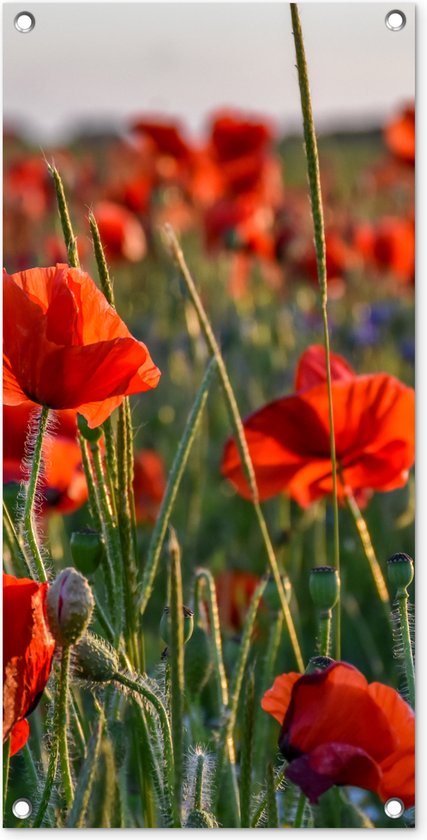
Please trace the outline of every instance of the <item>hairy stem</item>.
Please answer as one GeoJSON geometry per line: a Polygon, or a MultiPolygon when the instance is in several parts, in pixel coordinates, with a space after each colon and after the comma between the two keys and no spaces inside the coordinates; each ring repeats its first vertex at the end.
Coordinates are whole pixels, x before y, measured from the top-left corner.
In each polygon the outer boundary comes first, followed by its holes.
{"type": "Polygon", "coordinates": [[[46,582],[48,578],[38,543],[35,525],[34,505],[36,497],[38,483],[41,469],[43,437],[47,427],[49,412],[49,408],[44,405],[41,409],[38,425],[38,429],[31,461],[31,466],[30,475],[25,487],[25,497],[23,521],[24,534],[28,549],[38,577],[42,582],[46,582]]]}

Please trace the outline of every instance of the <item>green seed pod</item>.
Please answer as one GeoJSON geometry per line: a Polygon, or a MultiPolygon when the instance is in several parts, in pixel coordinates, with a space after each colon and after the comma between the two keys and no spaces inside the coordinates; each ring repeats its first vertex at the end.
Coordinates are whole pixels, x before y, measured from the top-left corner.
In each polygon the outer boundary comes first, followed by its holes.
{"type": "Polygon", "coordinates": [[[206,684],[212,671],[212,660],[210,640],[204,628],[201,624],[197,624],[191,637],[185,649],[185,686],[190,696],[197,697],[206,684]]]}
{"type": "Polygon", "coordinates": [[[108,682],[113,679],[119,668],[119,660],[116,651],[105,641],[88,632],[83,637],[74,648],[73,653],[73,663],[75,673],[79,678],[94,682],[108,682]]]}
{"type": "MultiPolygon", "coordinates": [[[[269,610],[275,614],[281,611],[281,604],[275,581],[273,576],[271,573],[267,575],[267,583],[263,595],[263,602],[268,606],[269,610]]],[[[281,575],[281,578],[287,603],[289,604],[292,596],[292,586],[289,579],[286,575],[281,575]]]]}
{"type": "Polygon", "coordinates": [[[59,644],[65,647],[76,643],[83,635],[90,621],[94,606],[94,599],[89,585],[86,579],[72,567],[68,567],[60,573],[49,587],[47,597],[47,614],[49,624],[52,634],[59,644]]]}
{"type": "Polygon", "coordinates": [[[310,593],[314,604],[320,611],[327,611],[332,609],[337,602],[339,596],[340,586],[340,581],[337,569],[330,566],[319,566],[312,569],[310,573],[309,584],[310,593]]]}
{"type": "Polygon", "coordinates": [[[84,574],[90,574],[94,573],[100,564],[105,551],[104,544],[100,535],[96,530],[86,528],[80,531],[73,532],[71,536],[70,544],[73,561],[77,569],[84,574]]]}
{"type": "Polygon", "coordinates": [[[387,574],[389,583],[392,590],[398,594],[403,591],[404,592],[411,583],[414,576],[414,567],[413,560],[406,553],[397,553],[387,560],[387,574]]]}
{"type": "Polygon", "coordinates": [[[308,663],[305,672],[307,674],[313,673],[317,671],[322,671],[324,670],[334,663],[335,660],[328,656],[323,656],[319,655],[311,658],[308,663]]]}
{"type": "Polygon", "coordinates": [[[94,428],[90,428],[87,421],[82,415],[78,414],[77,417],[78,429],[81,434],[89,443],[93,444],[97,443],[100,439],[103,433],[102,425],[94,428]]]}
{"type": "MultiPolygon", "coordinates": [[[[160,634],[162,639],[166,645],[170,645],[170,608],[165,606],[160,623],[160,634]]],[[[183,605],[184,627],[184,644],[191,638],[194,627],[194,616],[192,610],[187,607],[188,606],[183,605]]]]}
{"type": "Polygon", "coordinates": [[[185,826],[187,828],[215,828],[216,826],[215,820],[213,818],[209,813],[203,810],[193,809],[189,814],[185,826]]]}

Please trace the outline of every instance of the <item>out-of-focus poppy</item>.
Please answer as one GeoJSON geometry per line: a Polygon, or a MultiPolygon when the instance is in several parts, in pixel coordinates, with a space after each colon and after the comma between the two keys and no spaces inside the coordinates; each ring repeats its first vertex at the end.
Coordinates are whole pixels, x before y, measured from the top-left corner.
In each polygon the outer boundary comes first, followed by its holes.
{"type": "MultiPolygon", "coordinates": [[[[142,118],[135,121],[132,126],[132,130],[137,136],[141,136],[151,149],[155,164],[155,170],[160,181],[168,182],[180,180],[187,175],[192,156],[192,149],[189,143],[184,139],[180,126],[172,121],[147,119],[142,118]]],[[[144,149],[147,151],[147,144],[144,149]]]]}
{"type": "Polygon", "coordinates": [[[273,137],[270,127],[264,122],[249,119],[243,115],[229,111],[224,111],[216,115],[211,123],[210,140],[213,158],[219,166],[227,191],[236,194],[251,191],[258,186],[269,157],[269,152],[273,137]]]}
{"type": "Polygon", "coordinates": [[[393,688],[376,682],[370,684],[356,668],[344,662],[335,662],[324,670],[304,675],[289,673],[277,677],[272,687],[265,693],[261,702],[262,708],[276,719],[282,727],[279,738],[279,747],[285,758],[290,762],[286,770],[286,777],[300,787],[313,803],[333,785],[352,785],[375,792],[384,801],[392,797],[399,797],[407,808],[413,806],[415,795],[415,723],[413,711],[393,688]]]}
{"type": "MultiPolygon", "coordinates": [[[[354,250],[345,240],[341,233],[332,229],[326,231],[325,239],[326,249],[326,266],[328,283],[341,283],[346,273],[356,265],[356,256],[354,250]]],[[[302,252],[296,253],[291,258],[292,272],[302,273],[303,277],[313,282],[318,282],[316,254],[313,242],[311,240],[304,245],[302,252]]]]}
{"type": "Polygon", "coordinates": [[[48,584],[40,584],[29,579],[19,579],[3,573],[3,741],[11,736],[11,755],[15,754],[27,741],[29,734],[29,726],[26,718],[34,709],[38,703],[49,677],[55,647],[55,643],[48,626],[46,614],[46,597],[48,584]]]}
{"type": "Polygon", "coordinates": [[[406,163],[414,165],[415,161],[415,109],[413,105],[409,105],[397,116],[392,119],[385,127],[384,132],[385,142],[392,153],[398,158],[406,163]]]}
{"type": "Polygon", "coordinates": [[[166,486],[166,475],[163,461],[156,451],[147,449],[136,453],[134,459],[134,481],[133,485],[135,501],[135,507],[136,517],[138,522],[148,522],[153,523],[156,519],[166,486]]]}
{"type": "MultiPolygon", "coordinates": [[[[347,493],[373,489],[385,491],[405,485],[414,457],[414,391],[390,375],[382,373],[357,376],[340,356],[332,354],[332,388],[336,449],[340,479],[338,491],[341,501],[347,493]]],[[[304,507],[332,492],[332,467],[330,457],[328,406],[324,350],[322,346],[312,346],[301,356],[296,375],[296,394],[271,402],[244,421],[245,434],[255,471],[260,498],[264,500],[283,491],[304,507]]],[[[251,498],[235,442],[231,439],[226,444],[222,464],[222,472],[244,498],[251,498]]]]}
{"type": "Polygon", "coordinates": [[[105,249],[107,259],[114,260],[126,260],[130,262],[139,262],[146,255],[146,238],[142,225],[136,216],[125,207],[111,201],[101,201],[94,206],[93,211],[98,227],[101,240],[105,249]]]}
{"type": "Polygon", "coordinates": [[[413,220],[391,217],[386,217],[376,224],[363,223],[356,229],[354,239],[355,246],[369,265],[380,272],[390,272],[399,280],[404,283],[410,283],[414,280],[415,264],[415,233],[413,220]]]}
{"type": "Polygon", "coordinates": [[[226,570],[215,577],[215,584],[217,596],[220,619],[223,626],[235,631],[240,631],[242,626],[253,595],[260,581],[259,577],[252,573],[238,570],[226,570]]]}
{"type": "Polygon", "coordinates": [[[42,157],[26,156],[13,162],[5,169],[4,182],[4,193],[6,202],[21,210],[24,215],[33,220],[41,219],[47,211],[51,194],[50,177],[45,162],[42,157]]]}
{"type": "MultiPolygon", "coordinates": [[[[64,513],[72,512],[84,504],[88,496],[87,486],[82,467],[81,453],[77,438],[77,430],[76,413],[72,411],[55,412],[55,424],[52,432],[45,436],[43,443],[43,481],[41,489],[41,512],[58,511],[64,513]]],[[[24,476],[22,463],[25,455],[25,444],[32,412],[32,407],[25,404],[15,406],[3,406],[3,483],[20,482],[24,476]]]]}
{"type": "Polygon", "coordinates": [[[83,415],[91,428],[100,425],[122,401],[124,396],[157,387],[160,374],[144,344],[134,338],[87,273],[59,263],[56,267],[31,269],[12,275],[4,274],[4,326],[4,401],[6,405],[17,405],[29,401],[55,409],[75,409],[83,415]]]}

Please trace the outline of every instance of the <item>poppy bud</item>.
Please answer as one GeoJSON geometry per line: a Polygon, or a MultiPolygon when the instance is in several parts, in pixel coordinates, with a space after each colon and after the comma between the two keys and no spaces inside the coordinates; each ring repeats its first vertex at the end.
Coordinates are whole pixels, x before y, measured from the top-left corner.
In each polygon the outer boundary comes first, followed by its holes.
{"type": "Polygon", "coordinates": [[[77,414],[77,418],[78,428],[80,433],[86,441],[87,440],[91,445],[97,443],[100,439],[103,433],[102,426],[98,426],[94,428],[90,428],[86,419],[81,414],[77,414]]]}
{"type": "Polygon", "coordinates": [[[319,566],[313,568],[310,573],[309,584],[310,593],[315,606],[322,611],[329,611],[334,607],[338,599],[340,587],[340,581],[337,569],[330,566],[319,566]]]}
{"type": "Polygon", "coordinates": [[[187,820],[185,824],[185,828],[215,828],[216,824],[212,816],[207,812],[203,810],[199,809],[192,809],[189,814],[187,820]]]}
{"type": "Polygon", "coordinates": [[[47,599],[47,615],[52,634],[58,643],[63,646],[75,644],[82,636],[90,621],[94,605],[94,599],[87,580],[77,571],[73,567],[68,567],[59,574],[48,590],[47,599]]]}
{"type": "Polygon", "coordinates": [[[212,663],[211,648],[209,638],[204,628],[201,624],[197,624],[185,649],[185,682],[186,688],[189,694],[194,697],[198,696],[201,691],[206,684],[212,671],[212,663]]]}
{"type": "MultiPolygon", "coordinates": [[[[163,641],[168,645],[170,644],[170,608],[165,606],[160,623],[160,634],[163,641]]],[[[191,638],[194,626],[194,618],[192,610],[183,605],[184,627],[184,644],[191,638]]]]}
{"type": "Polygon", "coordinates": [[[70,544],[73,561],[77,569],[84,574],[90,574],[96,571],[102,559],[104,552],[104,545],[100,535],[97,531],[87,528],[80,531],[73,532],[71,536],[70,544]]]}
{"type": "Polygon", "coordinates": [[[76,676],[82,679],[95,682],[108,682],[113,679],[119,668],[119,660],[116,651],[106,642],[91,633],[87,633],[78,643],[73,650],[73,663],[76,676]]]}
{"type": "MultiPolygon", "coordinates": [[[[263,600],[272,613],[278,613],[281,609],[281,604],[275,581],[273,576],[271,573],[267,575],[267,583],[263,595],[263,600]]],[[[292,592],[292,587],[289,579],[286,575],[282,575],[281,578],[284,591],[287,603],[290,603],[292,592]]]]}
{"type": "Polygon", "coordinates": [[[387,573],[390,586],[398,594],[406,590],[413,580],[414,572],[413,560],[410,556],[404,553],[397,553],[387,560],[387,573]]]}

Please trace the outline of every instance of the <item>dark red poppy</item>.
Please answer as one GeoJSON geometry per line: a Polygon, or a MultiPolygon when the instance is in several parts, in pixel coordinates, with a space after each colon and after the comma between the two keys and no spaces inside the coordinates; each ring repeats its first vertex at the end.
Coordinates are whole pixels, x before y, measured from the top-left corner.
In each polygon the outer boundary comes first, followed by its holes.
{"type": "Polygon", "coordinates": [[[163,461],[156,451],[152,450],[143,450],[136,453],[134,459],[134,482],[133,486],[134,492],[136,518],[138,522],[147,522],[154,523],[163,497],[166,486],[166,475],[163,461]]]}
{"type": "MultiPolygon", "coordinates": [[[[43,479],[41,488],[42,512],[57,511],[64,513],[72,512],[84,504],[88,496],[86,480],[83,471],[80,447],[77,438],[77,428],[76,413],[72,411],[55,412],[55,420],[51,432],[45,436],[43,443],[43,479]]],[[[3,406],[3,483],[21,482],[24,477],[23,464],[27,435],[33,408],[26,404],[16,406],[3,406]]]]}
{"type": "Polygon", "coordinates": [[[285,758],[290,762],[286,770],[286,777],[300,787],[313,803],[333,785],[352,785],[375,792],[383,800],[399,797],[408,808],[414,804],[415,792],[415,721],[412,709],[393,688],[376,682],[370,684],[356,668],[344,662],[335,662],[325,670],[303,675],[291,673],[277,677],[272,687],[265,693],[261,702],[262,708],[276,719],[282,727],[279,739],[279,747],[285,758]]]}
{"type": "Polygon", "coordinates": [[[410,283],[414,280],[415,264],[415,232],[413,220],[391,217],[385,217],[375,225],[367,223],[361,225],[356,229],[354,241],[356,247],[369,265],[379,272],[389,272],[403,283],[410,283]]]}
{"type": "Polygon", "coordinates": [[[122,401],[124,396],[154,388],[158,384],[160,373],[154,364],[145,345],[133,338],[126,326],[86,272],[59,263],[56,267],[32,269],[12,275],[4,274],[4,316],[3,323],[4,345],[4,401],[6,405],[18,405],[28,401],[56,409],[74,409],[83,415],[91,428],[100,425],[122,401]]]}
{"type": "Polygon", "coordinates": [[[105,249],[107,260],[126,260],[130,262],[139,262],[146,255],[146,238],[142,225],[136,216],[125,207],[110,201],[101,201],[94,206],[93,211],[98,227],[101,240],[105,249]]]}
{"type": "MultiPolygon", "coordinates": [[[[301,356],[296,375],[296,393],[269,403],[244,421],[245,433],[256,475],[260,498],[267,499],[283,491],[304,507],[332,492],[332,467],[330,457],[328,406],[324,350],[322,346],[312,346],[301,356]]],[[[340,356],[332,354],[332,384],[336,449],[340,475],[339,498],[343,499],[346,493],[372,489],[386,491],[405,485],[414,457],[414,392],[395,378],[382,373],[357,376],[340,356]]],[[[246,498],[252,498],[241,465],[238,450],[234,441],[228,440],[222,462],[222,473],[232,482],[239,493],[246,498]]]]}
{"type": "Polygon", "coordinates": [[[222,626],[226,627],[231,630],[240,631],[242,626],[253,595],[260,581],[259,577],[252,573],[238,570],[226,570],[215,577],[215,584],[217,596],[219,613],[222,626]]]}
{"type": "Polygon", "coordinates": [[[414,165],[415,161],[415,109],[413,105],[409,105],[397,116],[392,119],[385,127],[384,132],[385,142],[392,153],[403,162],[414,165]]]}
{"type": "Polygon", "coordinates": [[[11,755],[15,754],[27,741],[29,734],[29,726],[26,718],[36,706],[44,689],[49,677],[55,647],[55,643],[48,626],[46,614],[46,598],[48,583],[40,584],[29,579],[19,579],[3,573],[3,741],[11,735],[11,755]]]}
{"type": "Polygon", "coordinates": [[[225,199],[216,203],[206,211],[205,218],[206,239],[208,247],[213,248],[220,247],[272,259],[274,255],[275,244],[272,232],[273,218],[271,209],[261,203],[260,198],[257,194],[247,194],[232,201],[225,199]]]}
{"type": "Polygon", "coordinates": [[[131,128],[136,134],[140,134],[150,138],[159,154],[179,160],[188,158],[191,153],[190,146],[183,137],[182,132],[179,126],[172,122],[146,119],[143,118],[135,120],[131,128]]]}

